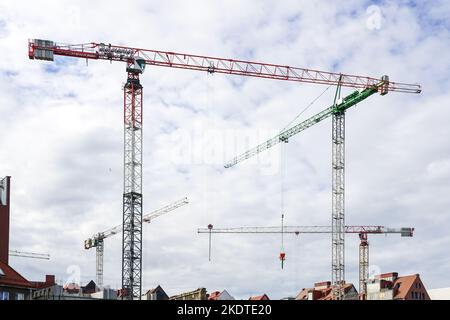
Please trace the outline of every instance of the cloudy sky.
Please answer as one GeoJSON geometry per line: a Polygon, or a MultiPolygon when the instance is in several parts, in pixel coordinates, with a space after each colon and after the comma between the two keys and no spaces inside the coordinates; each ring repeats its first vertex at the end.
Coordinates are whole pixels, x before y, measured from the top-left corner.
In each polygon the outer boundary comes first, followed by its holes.
{"type": "MultiPolygon", "coordinates": [[[[275,1],[131,1],[126,6],[105,1],[53,1],[25,2],[5,0],[0,5],[0,176],[12,175],[11,249],[51,253],[50,262],[11,257],[11,265],[30,280],[42,280],[45,274],[55,274],[61,283],[79,274],[83,283],[95,278],[95,251],[83,249],[84,238],[122,222],[123,138],[122,86],[126,78],[124,64],[56,57],[54,63],[27,59],[27,39],[38,38],[64,43],[100,42],[154,49],[267,62],[376,77],[388,74],[393,81],[422,84],[422,95],[393,93],[383,97],[377,94],[346,113],[346,225],[415,226],[414,238],[401,238],[397,235],[370,237],[371,273],[396,271],[402,274],[419,273],[428,288],[450,287],[450,183],[450,95],[448,91],[450,84],[450,6],[447,1],[275,1]]],[[[327,87],[155,67],[148,67],[141,80],[144,87],[144,212],[148,212],[186,196],[191,203],[144,226],[143,291],[159,284],[171,295],[205,286],[210,291],[226,289],[238,299],[266,292],[271,298],[283,298],[331,277],[331,236],[286,236],[285,247],[287,260],[283,271],[277,258],[281,248],[280,236],[214,235],[212,259],[209,263],[207,235],[198,235],[196,229],[211,223],[218,227],[279,225],[282,210],[288,225],[329,225],[331,220],[331,118],[296,136],[281,150],[279,146],[231,169],[224,169],[222,164],[232,156],[268,138],[291,121],[327,87]]],[[[106,239],[104,282],[116,288],[121,282],[121,236],[106,239]]],[[[358,284],[358,240],[356,235],[346,237],[346,280],[358,284]]],[[[331,87],[296,122],[320,111],[332,104],[333,91],[331,87]]]]}

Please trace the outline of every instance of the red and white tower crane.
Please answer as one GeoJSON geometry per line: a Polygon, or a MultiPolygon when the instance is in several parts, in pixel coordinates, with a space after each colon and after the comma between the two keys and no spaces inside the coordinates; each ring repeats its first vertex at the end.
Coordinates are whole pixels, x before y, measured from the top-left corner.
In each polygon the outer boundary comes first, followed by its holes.
{"type": "MultiPolygon", "coordinates": [[[[359,291],[361,298],[365,300],[369,268],[369,249],[368,234],[399,234],[403,237],[412,237],[415,229],[410,227],[394,228],[390,228],[382,226],[345,226],[344,231],[347,234],[358,234],[360,239],[359,252],[359,291]]],[[[282,225],[281,227],[244,227],[222,228],[214,228],[212,224],[209,224],[207,228],[199,228],[197,232],[201,234],[208,233],[209,235],[209,258],[211,255],[211,234],[216,234],[293,234],[297,236],[300,234],[332,234],[332,226],[286,226],[282,225]]],[[[280,259],[283,264],[286,255],[283,250],[280,254],[280,259]]]]}
{"type": "MultiPolygon", "coordinates": [[[[143,89],[139,79],[144,70],[146,65],[167,67],[200,71],[288,81],[332,85],[362,89],[385,94],[390,91],[413,93],[419,93],[421,89],[420,85],[391,82],[386,78],[382,79],[338,73],[320,71],[283,65],[213,57],[121,46],[94,42],[82,44],[61,44],[46,40],[35,39],[28,42],[28,57],[32,59],[53,61],[55,56],[62,56],[93,60],[117,61],[126,63],[127,81],[124,87],[124,174],[122,248],[122,289],[128,293],[127,299],[141,299],[142,229],[142,163],[143,89]]],[[[343,280],[343,208],[343,192],[338,192],[341,186],[337,185],[335,193],[340,195],[338,200],[341,205],[337,214],[339,223],[333,234],[333,252],[339,252],[339,256],[333,258],[333,266],[338,266],[333,277],[337,283],[343,280]]],[[[336,119],[339,117],[339,123],[343,124],[343,108],[335,108],[336,119]]],[[[339,175],[339,181],[343,181],[343,165],[334,165],[339,175]]],[[[336,137],[336,145],[340,144],[341,157],[343,154],[343,139],[336,137]]]]}

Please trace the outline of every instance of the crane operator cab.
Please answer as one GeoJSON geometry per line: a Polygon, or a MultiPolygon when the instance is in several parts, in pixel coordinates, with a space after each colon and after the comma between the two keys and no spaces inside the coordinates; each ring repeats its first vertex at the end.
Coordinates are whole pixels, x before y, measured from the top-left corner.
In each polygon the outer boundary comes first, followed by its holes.
{"type": "Polygon", "coordinates": [[[141,74],[144,72],[146,64],[145,59],[141,57],[135,57],[134,60],[134,64],[133,62],[132,66],[129,67],[128,66],[126,71],[129,72],[140,74],[141,74]]]}

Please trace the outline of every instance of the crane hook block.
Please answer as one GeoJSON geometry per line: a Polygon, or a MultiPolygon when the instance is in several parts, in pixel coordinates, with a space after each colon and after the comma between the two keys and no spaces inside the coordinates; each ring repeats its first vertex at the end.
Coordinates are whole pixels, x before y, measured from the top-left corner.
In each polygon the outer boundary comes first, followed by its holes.
{"type": "Polygon", "coordinates": [[[286,255],[284,252],[280,252],[280,256],[279,256],[281,263],[281,268],[284,269],[284,263],[286,255]]]}

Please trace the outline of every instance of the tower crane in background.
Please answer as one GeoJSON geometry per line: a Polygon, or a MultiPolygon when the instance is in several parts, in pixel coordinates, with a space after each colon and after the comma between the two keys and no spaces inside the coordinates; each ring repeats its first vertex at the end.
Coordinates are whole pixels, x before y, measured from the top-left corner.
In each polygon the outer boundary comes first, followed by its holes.
{"type": "Polygon", "coordinates": [[[333,85],[379,91],[383,94],[392,91],[417,93],[421,91],[420,85],[415,85],[392,82],[375,78],[320,71],[277,64],[271,64],[232,59],[218,58],[188,54],[128,47],[94,42],[82,44],[60,44],[47,40],[34,39],[28,41],[28,57],[32,59],[53,61],[55,56],[71,57],[92,60],[120,61],[126,63],[127,81],[124,87],[124,178],[122,243],[122,290],[127,293],[126,299],[141,299],[142,269],[142,149],[143,109],[143,88],[138,77],[144,72],[146,65],[167,67],[200,71],[288,81],[333,85]]]}
{"type": "Polygon", "coordinates": [[[44,260],[50,260],[50,256],[51,255],[42,253],[24,252],[16,250],[9,250],[9,255],[12,256],[27,258],[41,259],[44,260]]]}
{"type": "MultiPolygon", "coordinates": [[[[367,291],[367,287],[369,260],[369,249],[368,234],[399,234],[403,237],[412,237],[415,229],[410,227],[394,228],[390,228],[382,226],[345,226],[344,232],[348,234],[358,234],[360,239],[359,252],[359,292],[361,297],[365,298],[367,291]]],[[[328,234],[332,233],[332,226],[292,226],[272,227],[246,227],[224,228],[213,228],[213,224],[209,224],[207,228],[199,228],[198,233],[200,234],[209,233],[209,257],[211,254],[211,236],[213,233],[218,234],[294,234],[297,236],[300,234],[328,234]]],[[[286,254],[282,252],[284,254],[282,261],[283,262],[286,254]]]]}
{"type": "MultiPolygon", "coordinates": [[[[331,106],[298,124],[284,130],[278,135],[234,158],[225,164],[225,168],[229,168],[279,143],[283,142],[287,143],[289,138],[326,119],[332,116],[332,217],[331,221],[332,229],[332,287],[333,299],[342,300],[344,295],[343,285],[345,281],[345,187],[345,111],[378,92],[382,95],[386,95],[390,90],[389,76],[383,76],[381,80],[376,84],[369,86],[362,90],[356,90],[342,99],[340,98],[342,85],[343,76],[341,76],[338,82],[334,102],[331,106]]],[[[416,91],[407,91],[403,90],[400,92],[418,93],[422,92],[419,85],[416,91]]]]}
{"type": "MultiPolygon", "coordinates": [[[[103,267],[104,245],[104,239],[114,235],[122,231],[122,225],[119,225],[99,233],[84,241],[84,248],[87,249],[96,248],[96,281],[98,286],[101,287],[103,286],[103,267]]],[[[170,212],[176,209],[189,203],[187,197],[186,197],[173,203],[144,215],[142,221],[148,223],[152,222],[156,218],[162,215],[170,212]]]]}

